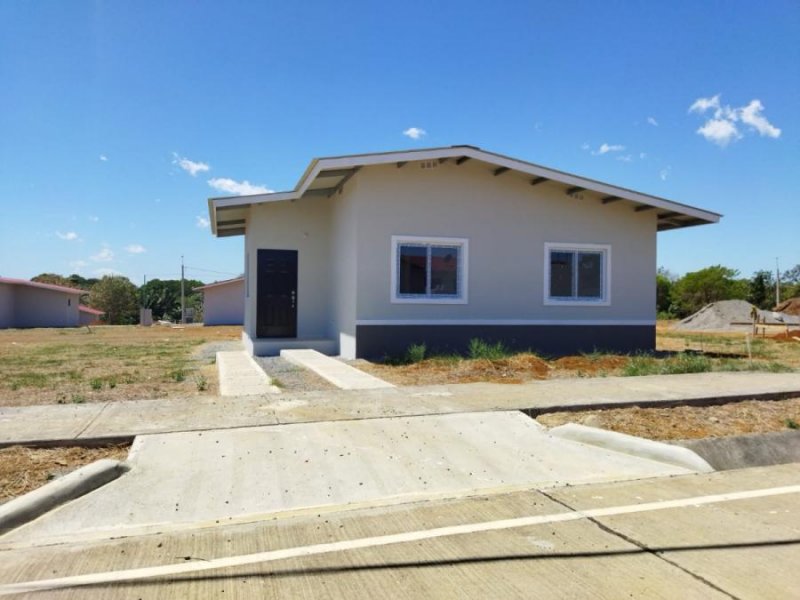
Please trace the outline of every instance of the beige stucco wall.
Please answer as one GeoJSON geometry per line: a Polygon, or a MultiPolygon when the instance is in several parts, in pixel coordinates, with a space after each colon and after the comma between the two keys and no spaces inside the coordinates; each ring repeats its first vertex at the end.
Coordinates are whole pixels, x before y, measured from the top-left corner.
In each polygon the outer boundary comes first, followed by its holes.
{"type": "Polygon", "coordinates": [[[281,249],[298,251],[298,338],[328,338],[331,322],[331,278],[330,235],[331,203],[322,198],[309,198],[291,202],[267,203],[250,207],[247,219],[247,234],[245,242],[246,270],[250,280],[245,306],[245,333],[252,338],[256,338],[257,253],[257,249],[281,249]]]}
{"type": "Polygon", "coordinates": [[[10,328],[14,326],[14,313],[13,308],[14,290],[14,286],[8,284],[0,283],[0,328],[10,328]]]}
{"type": "Polygon", "coordinates": [[[339,353],[346,358],[355,358],[355,351],[357,256],[357,217],[354,193],[358,186],[357,181],[351,181],[344,194],[338,194],[330,199],[332,211],[331,220],[331,248],[330,252],[332,273],[330,301],[331,309],[329,335],[339,342],[339,353]]]}
{"type": "Polygon", "coordinates": [[[15,285],[13,292],[13,327],[74,327],[79,325],[79,294],[71,294],[40,288],[19,285],[15,285]]]}
{"type": "Polygon", "coordinates": [[[420,163],[409,163],[400,169],[393,165],[362,169],[356,177],[357,187],[349,190],[357,219],[357,320],[416,320],[439,319],[474,320],[655,320],[656,224],[655,211],[635,212],[629,203],[603,204],[589,194],[582,200],[566,196],[563,186],[550,183],[532,187],[529,178],[513,172],[494,177],[491,166],[473,160],[459,167],[451,161],[432,168],[420,169],[420,163]],[[390,301],[391,235],[440,236],[469,239],[469,287],[467,304],[395,304],[390,301]],[[544,303],[544,272],[545,242],[610,244],[611,248],[610,306],[549,306],[544,303]]]}
{"type": "Polygon", "coordinates": [[[203,306],[203,324],[208,325],[243,325],[245,286],[244,281],[240,280],[212,287],[203,290],[204,301],[203,306]]]}

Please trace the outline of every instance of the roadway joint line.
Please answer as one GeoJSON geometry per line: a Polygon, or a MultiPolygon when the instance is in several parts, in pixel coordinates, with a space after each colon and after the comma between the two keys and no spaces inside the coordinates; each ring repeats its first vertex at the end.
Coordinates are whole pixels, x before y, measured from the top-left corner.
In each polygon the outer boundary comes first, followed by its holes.
{"type": "Polygon", "coordinates": [[[451,526],[386,535],[268,551],[258,553],[213,559],[200,563],[183,563],[80,575],[52,579],[23,582],[0,585],[0,596],[15,594],[121,582],[256,564],[344,551],[384,546],[394,544],[416,542],[450,536],[510,529],[539,525],[694,506],[702,506],[716,503],[800,493],[800,485],[787,486],[691,497],[681,499],[550,514],[451,526]]]}

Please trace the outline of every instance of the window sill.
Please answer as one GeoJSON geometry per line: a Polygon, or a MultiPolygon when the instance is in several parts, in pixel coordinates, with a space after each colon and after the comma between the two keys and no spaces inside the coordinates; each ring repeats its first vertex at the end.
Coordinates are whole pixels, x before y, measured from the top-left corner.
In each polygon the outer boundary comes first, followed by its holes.
{"type": "Polygon", "coordinates": [[[593,300],[579,299],[574,300],[566,299],[560,299],[546,298],[544,301],[544,305],[549,306],[577,306],[581,307],[596,306],[610,306],[610,300],[608,299],[593,300]]]}
{"type": "Polygon", "coordinates": [[[417,298],[407,297],[393,297],[390,303],[397,304],[466,304],[468,303],[466,298],[456,297],[445,297],[441,298],[429,297],[421,297],[417,298]]]}

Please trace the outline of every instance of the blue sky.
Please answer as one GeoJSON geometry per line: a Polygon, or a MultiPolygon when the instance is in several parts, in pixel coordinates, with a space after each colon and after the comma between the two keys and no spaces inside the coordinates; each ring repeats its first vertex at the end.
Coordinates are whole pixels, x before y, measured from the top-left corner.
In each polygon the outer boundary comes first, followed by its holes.
{"type": "Polygon", "coordinates": [[[182,253],[190,276],[209,282],[242,272],[242,238],[214,239],[206,228],[207,197],[251,190],[292,188],[312,157],[465,143],[723,213],[721,224],[659,234],[659,264],[678,274],[721,262],[748,276],[757,269],[800,264],[800,194],[795,180],[800,172],[800,4],[796,2],[414,2],[80,2],[0,0],[0,275],[28,278],[42,272],[99,274],[117,272],[134,280],[177,277],[182,253]]]}

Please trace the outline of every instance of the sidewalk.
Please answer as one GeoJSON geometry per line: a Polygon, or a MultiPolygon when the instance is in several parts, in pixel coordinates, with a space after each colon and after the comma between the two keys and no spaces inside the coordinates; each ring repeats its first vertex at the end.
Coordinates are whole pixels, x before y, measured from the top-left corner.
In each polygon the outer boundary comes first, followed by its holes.
{"type": "Polygon", "coordinates": [[[800,374],[742,373],[702,373],[704,374],[547,380],[517,385],[481,383],[368,390],[347,390],[239,397],[202,397],[73,405],[51,405],[0,408],[0,447],[19,443],[60,444],[77,440],[94,444],[127,439],[142,434],[337,420],[346,420],[498,410],[523,410],[532,415],[553,411],[632,406],[671,406],[683,404],[704,405],[756,398],[765,400],[800,396],[800,374]]]}

